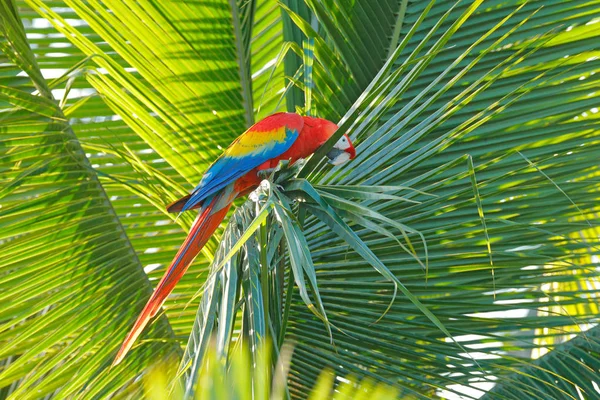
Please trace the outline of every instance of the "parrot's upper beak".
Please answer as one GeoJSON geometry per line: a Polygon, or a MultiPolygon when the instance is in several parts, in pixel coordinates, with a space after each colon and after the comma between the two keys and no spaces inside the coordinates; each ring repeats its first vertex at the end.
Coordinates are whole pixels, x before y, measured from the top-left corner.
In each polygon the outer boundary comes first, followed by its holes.
{"type": "Polygon", "coordinates": [[[344,134],[327,154],[330,163],[334,165],[339,165],[347,161],[352,159],[356,156],[356,152],[347,134],[344,134]]]}

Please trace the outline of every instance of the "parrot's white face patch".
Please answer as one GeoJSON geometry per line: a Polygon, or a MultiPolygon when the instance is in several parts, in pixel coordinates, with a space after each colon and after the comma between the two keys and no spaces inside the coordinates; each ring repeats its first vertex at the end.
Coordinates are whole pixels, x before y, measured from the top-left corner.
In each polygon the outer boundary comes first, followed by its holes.
{"type": "Polygon", "coordinates": [[[344,163],[350,160],[350,154],[344,151],[339,151],[338,149],[339,153],[331,158],[330,157],[329,163],[334,165],[336,166],[344,163]]]}
{"type": "Polygon", "coordinates": [[[329,159],[329,163],[337,166],[346,162],[351,159],[351,154],[347,150],[351,148],[352,146],[346,135],[343,135],[335,144],[331,150],[326,154],[329,159]]]}
{"type": "Polygon", "coordinates": [[[350,142],[349,141],[346,136],[347,135],[343,135],[336,143],[333,147],[334,148],[341,150],[346,150],[350,148],[351,146],[350,142]]]}

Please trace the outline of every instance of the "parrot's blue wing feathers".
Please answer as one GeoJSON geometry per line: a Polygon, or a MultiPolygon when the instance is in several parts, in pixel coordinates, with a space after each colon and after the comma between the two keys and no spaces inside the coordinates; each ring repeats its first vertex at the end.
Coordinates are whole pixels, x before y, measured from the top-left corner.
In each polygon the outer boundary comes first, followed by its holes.
{"type": "Polygon", "coordinates": [[[189,210],[226,186],[255,168],[272,159],[279,156],[289,149],[298,137],[303,127],[303,120],[301,116],[295,114],[279,113],[266,118],[249,129],[231,144],[219,158],[210,166],[184,206],[181,211],[189,210]]]}

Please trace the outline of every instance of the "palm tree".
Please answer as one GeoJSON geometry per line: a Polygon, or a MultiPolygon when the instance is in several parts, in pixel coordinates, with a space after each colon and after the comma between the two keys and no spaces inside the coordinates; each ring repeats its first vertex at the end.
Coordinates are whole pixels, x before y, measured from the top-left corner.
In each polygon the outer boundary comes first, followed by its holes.
{"type": "Polygon", "coordinates": [[[195,377],[211,334],[216,333],[219,354],[225,358],[239,337],[257,343],[269,336],[276,356],[284,340],[294,342],[286,392],[292,397],[305,398],[324,367],[332,369],[339,380],[369,378],[395,387],[403,399],[455,396],[497,398],[593,398],[599,396],[598,260],[598,138],[599,0],[550,1],[268,0],[161,1],[145,0],[9,0],[1,2],[0,147],[0,313],[0,395],[4,398],[139,398],[144,390],[141,377],[157,360],[181,360],[184,388],[191,397],[197,388],[195,377]],[[334,121],[357,142],[358,158],[334,169],[321,162],[322,149],[294,177],[265,188],[231,214],[231,223],[208,244],[167,301],[164,310],[121,366],[109,368],[116,350],[189,228],[193,216],[165,214],[164,206],[193,187],[211,161],[246,128],[269,113],[286,110],[317,114],[334,121]]]}

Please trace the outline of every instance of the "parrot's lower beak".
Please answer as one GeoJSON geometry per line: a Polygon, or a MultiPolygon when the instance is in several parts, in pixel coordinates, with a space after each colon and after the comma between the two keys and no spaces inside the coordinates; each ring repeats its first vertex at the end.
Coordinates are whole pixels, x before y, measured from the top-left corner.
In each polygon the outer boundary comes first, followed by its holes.
{"type": "Polygon", "coordinates": [[[339,165],[351,159],[351,155],[347,152],[336,148],[332,148],[327,154],[327,156],[329,159],[329,163],[335,165],[339,165]]]}

